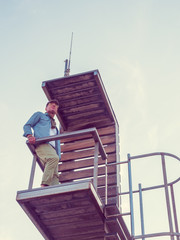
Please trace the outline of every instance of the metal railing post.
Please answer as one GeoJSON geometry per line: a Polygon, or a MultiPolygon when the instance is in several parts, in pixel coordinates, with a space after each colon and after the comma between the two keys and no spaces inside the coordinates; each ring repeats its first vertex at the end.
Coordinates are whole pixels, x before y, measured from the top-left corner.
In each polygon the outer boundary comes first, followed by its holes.
{"type": "MultiPolygon", "coordinates": [[[[142,193],[142,189],[141,184],[137,185],[139,186],[139,195],[140,205],[140,209],[141,223],[141,232],[143,236],[145,234],[144,225],[144,219],[143,206],[142,193]]],[[[144,236],[142,239],[143,240],[145,240],[144,236]]]]}
{"type": "Polygon", "coordinates": [[[99,147],[99,143],[97,142],[95,142],[95,146],[94,159],[94,172],[93,177],[94,175],[93,179],[93,183],[96,191],[97,191],[97,183],[98,169],[98,157],[99,147]]]}
{"type": "MultiPolygon", "coordinates": [[[[172,204],[174,216],[174,221],[176,233],[178,233],[179,232],[178,223],[177,215],[176,206],[174,194],[174,189],[172,184],[171,183],[170,188],[171,192],[172,204]]],[[[180,240],[180,236],[176,236],[176,239],[179,240],[180,240]]]]}
{"type": "Polygon", "coordinates": [[[134,215],[133,202],[133,198],[132,183],[132,178],[131,167],[131,163],[130,154],[128,154],[128,169],[129,185],[129,192],[130,204],[131,224],[131,234],[133,237],[135,233],[134,228],[134,215]]]}
{"type": "Polygon", "coordinates": [[[171,240],[174,240],[173,229],[172,218],[170,205],[170,201],[168,189],[167,175],[166,171],[166,167],[164,154],[161,154],[162,166],[163,173],[164,185],[165,192],[166,202],[168,217],[169,223],[169,227],[171,236],[171,240]]]}
{"type": "Polygon", "coordinates": [[[107,205],[108,194],[108,190],[107,187],[108,189],[107,176],[107,159],[106,157],[105,164],[105,205],[107,205]]]}
{"type": "Polygon", "coordinates": [[[32,164],[30,178],[28,188],[30,191],[32,188],[34,179],[36,164],[36,158],[37,158],[35,154],[34,153],[32,164]]]}

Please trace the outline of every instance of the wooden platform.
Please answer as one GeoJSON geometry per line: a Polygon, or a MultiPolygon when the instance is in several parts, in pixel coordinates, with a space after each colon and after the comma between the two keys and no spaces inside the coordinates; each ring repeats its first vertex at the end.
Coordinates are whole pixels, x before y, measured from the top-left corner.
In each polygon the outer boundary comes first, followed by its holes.
{"type": "Polygon", "coordinates": [[[89,240],[87,239],[96,240],[104,240],[104,234],[103,211],[102,204],[94,189],[93,184],[89,181],[77,182],[79,183],[64,184],[43,188],[37,188],[30,191],[29,190],[17,192],[17,200],[20,205],[43,236],[46,240],[89,240]]]}
{"type": "Polygon", "coordinates": [[[59,103],[59,107],[57,116],[64,130],[72,131],[77,130],[84,128],[94,127],[98,128],[102,126],[106,126],[116,121],[116,119],[111,105],[98,70],[96,70],[87,72],[56,79],[45,81],[42,83],[42,87],[46,95],[49,100],[53,99],[57,99],[59,103]]]}

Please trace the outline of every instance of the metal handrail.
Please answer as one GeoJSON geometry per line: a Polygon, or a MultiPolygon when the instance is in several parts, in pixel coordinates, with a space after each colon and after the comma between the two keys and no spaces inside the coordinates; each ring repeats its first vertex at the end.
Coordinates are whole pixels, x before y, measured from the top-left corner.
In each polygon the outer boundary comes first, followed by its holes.
{"type": "MultiPolygon", "coordinates": [[[[150,187],[142,188],[142,191],[147,191],[157,189],[162,188],[166,185],[158,185],[150,187]]],[[[179,181],[180,181],[180,177],[178,178],[177,179],[173,181],[168,183],[167,185],[169,186],[173,185],[179,181]]],[[[130,193],[128,192],[123,192],[119,193],[119,195],[126,195],[130,193]]],[[[133,191],[131,192],[133,193],[139,193],[139,190],[135,190],[133,191]]]]}
{"type": "Polygon", "coordinates": [[[115,163],[111,163],[106,165],[106,169],[109,166],[121,164],[128,164],[129,187],[129,191],[127,192],[120,193],[117,195],[122,195],[129,194],[130,202],[130,212],[128,213],[121,213],[122,217],[124,215],[130,215],[131,221],[131,233],[132,239],[143,239],[158,236],[170,236],[170,240],[174,240],[174,236],[175,237],[179,240],[180,240],[180,235],[178,226],[178,222],[176,212],[176,206],[174,196],[173,185],[180,181],[180,177],[168,183],[167,178],[166,168],[165,161],[165,156],[168,156],[176,159],[180,162],[180,158],[172,154],[164,152],[153,152],[155,153],[143,154],[144,155],[131,156],[128,153],[128,160],[126,161],[115,163]],[[142,195],[142,191],[153,190],[153,189],[157,189],[159,188],[163,188],[165,189],[165,193],[166,205],[168,215],[169,225],[170,232],[162,233],[145,234],[144,231],[143,210],[142,195]],[[131,160],[149,157],[160,155],[162,163],[162,168],[164,183],[163,185],[159,185],[143,188],[142,188],[140,184],[139,189],[139,190],[132,191],[131,162],[131,160]],[[140,203],[140,211],[142,230],[142,235],[139,236],[135,236],[134,229],[134,219],[133,198],[133,194],[135,193],[139,193],[140,203]],[[176,232],[173,231],[173,227],[172,214],[170,206],[170,198],[168,188],[170,186],[171,194],[173,211],[175,228],[176,232]]]}
{"type": "Polygon", "coordinates": [[[94,139],[95,145],[94,162],[94,166],[93,183],[96,190],[97,190],[97,186],[98,166],[98,152],[99,152],[103,160],[107,160],[107,156],[104,148],[98,133],[96,128],[90,128],[88,129],[81,130],[70,132],[65,133],[52,136],[36,139],[36,143],[33,145],[31,144],[27,141],[26,143],[28,146],[30,150],[33,155],[33,159],[30,177],[28,189],[32,189],[35,171],[36,163],[37,162],[42,170],[43,170],[43,166],[42,165],[38,159],[35,152],[35,146],[38,144],[46,143],[47,142],[57,140],[61,140],[67,138],[85,135],[86,134],[91,134],[93,139],[94,139]]]}
{"type": "Polygon", "coordinates": [[[137,239],[150,238],[164,236],[168,236],[172,237],[176,236],[178,240],[180,237],[180,233],[172,232],[173,233],[167,232],[162,232],[158,233],[160,232],[157,233],[147,234],[135,236],[134,235],[133,240],[137,239]]]}

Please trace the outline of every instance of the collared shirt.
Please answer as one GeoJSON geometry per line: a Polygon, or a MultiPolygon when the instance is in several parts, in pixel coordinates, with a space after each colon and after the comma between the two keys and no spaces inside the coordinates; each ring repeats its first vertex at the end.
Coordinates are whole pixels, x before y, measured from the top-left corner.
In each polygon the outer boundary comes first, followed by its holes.
{"type": "MultiPolygon", "coordinates": [[[[34,134],[34,136],[36,139],[44,137],[50,136],[51,122],[50,115],[49,117],[48,113],[37,112],[35,113],[34,113],[24,126],[23,129],[24,129],[24,133],[23,136],[25,136],[25,137],[30,134],[33,134],[32,131],[33,128],[34,134]]],[[[56,140],[55,143],[55,147],[56,151],[59,156],[59,158],[61,157],[60,150],[60,140],[56,140]]],[[[57,134],[59,134],[59,132],[57,128],[57,134]]]]}
{"type": "MultiPolygon", "coordinates": [[[[50,131],[50,136],[53,136],[57,134],[57,129],[56,128],[52,128],[51,126],[50,131]]],[[[53,146],[55,149],[55,141],[50,141],[49,144],[53,146]]]]}

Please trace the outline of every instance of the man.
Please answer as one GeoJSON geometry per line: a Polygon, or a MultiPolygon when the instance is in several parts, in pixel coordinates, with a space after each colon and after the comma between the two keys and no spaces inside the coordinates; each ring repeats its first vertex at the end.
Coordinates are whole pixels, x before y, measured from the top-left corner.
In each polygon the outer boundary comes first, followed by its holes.
{"type": "MultiPolygon", "coordinates": [[[[24,126],[24,132],[23,136],[27,138],[30,144],[35,144],[36,140],[36,139],[40,138],[54,135],[59,134],[54,118],[54,117],[57,113],[59,105],[58,101],[56,100],[51,100],[46,104],[45,113],[39,112],[34,113],[24,126]],[[33,128],[33,132],[32,134],[32,130],[33,128]]],[[[61,141],[57,140],[55,141],[51,141],[46,143],[40,144],[35,147],[35,151],[37,155],[42,163],[44,167],[44,172],[42,178],[41,187],[45,187],[51,185],[55,185],[59,184],[58,163],[60,159],[60,142],[61,141]]]]}

